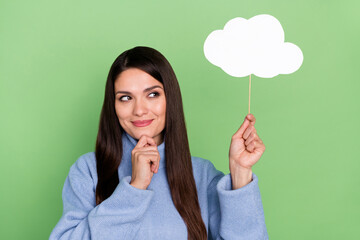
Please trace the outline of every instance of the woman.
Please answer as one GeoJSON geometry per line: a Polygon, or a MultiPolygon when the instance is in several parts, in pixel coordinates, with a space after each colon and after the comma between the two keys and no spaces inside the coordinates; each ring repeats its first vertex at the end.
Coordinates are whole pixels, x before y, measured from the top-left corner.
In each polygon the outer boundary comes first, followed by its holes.
{"type": "Polygon", "coordinates": [[[252,173],[251,168],[259,159],[265,150],[265,146],[257,134],[254,125],[255,119],[252,114],[247,115],[239,130],[233,135],[229,152],[229,165],[231,175],[225,175],[216,169],[210,161],[191,156],[187,137],[180,89],[174,71],[163,55],[154,49],[146,47],[136,47],[122,53],[111,66],[106,85],[104,102],[101,114],[95,152],[82,155],[71,168],[63,189],[63,199],[64,209],[62,217],[51,233],[50,239],[241,239],[267,239],[263,210],[256,176],[252,173]]]}

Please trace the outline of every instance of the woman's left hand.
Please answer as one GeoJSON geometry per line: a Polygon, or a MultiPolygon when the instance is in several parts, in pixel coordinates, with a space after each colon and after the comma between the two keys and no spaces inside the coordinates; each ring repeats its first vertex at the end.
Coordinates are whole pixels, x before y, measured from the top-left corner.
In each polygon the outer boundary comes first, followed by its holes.
{"type": "Polygon", "coordinates": [[[236,133],[232,137],[229,153],[229,165],[232,181],[233,189],[237,189],[244,186],[249,183],[252,179],[252,167],[261,157],[265,150],[265,146],[262,141],[257,134],[257,132],[254,126],[256,120],[253,114],[248,114],[240,127],[236,133]]]}

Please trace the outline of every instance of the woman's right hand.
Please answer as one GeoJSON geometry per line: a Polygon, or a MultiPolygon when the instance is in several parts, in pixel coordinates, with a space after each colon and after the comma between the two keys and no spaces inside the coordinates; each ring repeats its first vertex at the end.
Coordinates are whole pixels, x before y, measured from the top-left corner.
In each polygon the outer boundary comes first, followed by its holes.
{"type": "Polygon", "coordinates": [[[151,181],[153,174],[158,172],[158,170],[160,159],[160,155],[158,151],[156,141],[152,138],[144,135],[140,137],[140,138],[137,144],[132,151],[132,175],[130,184],[136,188],[145,190],[147,188],[151,181]]]}

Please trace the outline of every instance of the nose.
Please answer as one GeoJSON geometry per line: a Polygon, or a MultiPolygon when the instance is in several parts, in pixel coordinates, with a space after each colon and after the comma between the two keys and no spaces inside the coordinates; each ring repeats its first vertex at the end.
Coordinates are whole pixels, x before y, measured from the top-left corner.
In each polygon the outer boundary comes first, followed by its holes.
{"type": "Polygon", "coordinates": [[[148,108],[145,102],[141,100],[136,100],[134,104],[133,110],[133,114],[137,116],[142,116],[146,114],[147,114],[148,110],[148,108]]]}

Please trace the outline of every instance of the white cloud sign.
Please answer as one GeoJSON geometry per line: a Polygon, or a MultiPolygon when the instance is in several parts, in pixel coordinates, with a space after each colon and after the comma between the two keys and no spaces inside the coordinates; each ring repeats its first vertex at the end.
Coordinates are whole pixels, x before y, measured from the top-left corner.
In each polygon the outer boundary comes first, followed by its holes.
{"type": "Polygon", "coordinates": [[[223,30],[216,30],[210,33],[204,44],[204,53],[206,58],[213,64],[221,68],[228,74],[235,77],[244,77],[253,74],[259,77],[266,78],[271,78],[281,74],[289,74],[298,70],[302,64],[303,60],[303,55],[301,49],[293,43],[284,42],[284,31],[280,23],[275,17],[265,14],[252,17],[248,20],[240,17],[234,18],[227,22],[223,30]]]}

